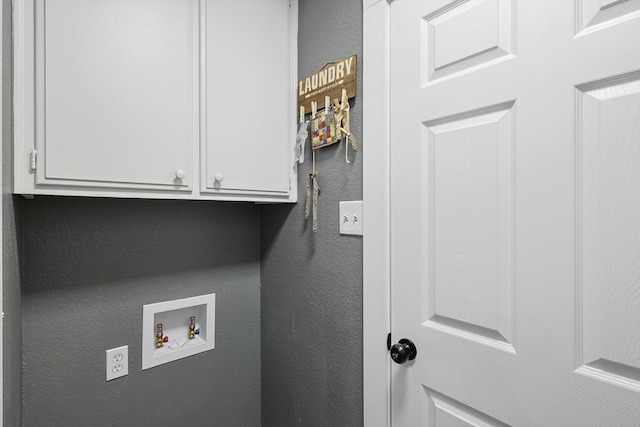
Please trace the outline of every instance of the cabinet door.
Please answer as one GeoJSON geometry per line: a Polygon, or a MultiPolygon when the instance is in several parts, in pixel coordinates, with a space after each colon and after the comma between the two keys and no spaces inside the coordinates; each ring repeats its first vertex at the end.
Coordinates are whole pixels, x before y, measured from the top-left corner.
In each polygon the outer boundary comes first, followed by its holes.
{"type": "Polygon", "coordinates": [[[198,137],[198,3],[194,0],[37,0],[36,5],[36,133],[38,164],[36,175],[36,187],[43,185],[80,186],[178,191],[189,191],[194,181],[193,148],[198,137]]]}
{"type": "Polygon", "coordinates": [[[295,135],[291,132],[295,108],[293,91],[295,84],[292,47],[296,36],[289,0],[208,0],[204,3],[206,23],[206,61],[204,75],[206,79],[206,118],[203,131],[205,135],[202,192],[258,194],[264,192],[276,195],[288,195],[290,172],[293,167],[292,155],[295,135]]]}

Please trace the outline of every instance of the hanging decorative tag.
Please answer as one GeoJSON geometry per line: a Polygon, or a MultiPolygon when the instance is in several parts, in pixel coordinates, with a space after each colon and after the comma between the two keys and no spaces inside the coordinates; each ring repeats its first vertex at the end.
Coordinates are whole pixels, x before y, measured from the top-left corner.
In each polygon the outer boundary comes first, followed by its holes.
{"type": "Polygon", "coordinates": [[[313,195],[313,209],[312,226],[313,232],[318,232],[318,198],[320,190],[317,180],[317,174],[314,174],[312,179],[313,195]]]}
{"type": "Polygon", "coordinates": [[[334,115],[334,110],[332,106],[330,106],[316,113],[313,117],[312,124],[312,146],[313,150],[327,146],[339,141],[336,137],[336,123],[334,115]]]}
{"type": "MultiPolygon", "coordinates": [[[[306,196],[305,215],[305,219],[309,218],[310,212],[312,215],[312,228],[314,233],[318,231],[318,199],[320,190],[318,185],[317,178],[319,173],[316,169],[316,155],[315,150],[312,150],[312,172],[309,176],[306,186],[306,196]]],[[[313,108],[314,114],[316,113],[315,108],[313,108]]]]}
{"type": "Polygon", "coordinates": [[[317,180],[318,172],[314,172],[309,175],[306,186],[306,194],[305,215],[305,219],[308,219],[311,213],[312,219],[312,226],[313,232],[318,232],[318,198],[320,190],[317,180]]]}
{"type": "Polygon", "coordinates": [[[295,161],[298,163],[304,163],[305,157],[305,151],[306,141],[308,137],[309,133],[309,127],[310,121],[305,121],[300,124],[297,135],[296,140],[296,156],[295,161]]]}
{"type": "Polygon", "coordinates": [[[349,143],[354,151],[357,151],[358,147],[355,137],[351,132],[350,125],[350,107],[347,96],[346,91],[343,90],[342,93],[341,114],[341,123],[339,127],[341,131],[345,136],[345,157],[346,163],[350,163],[348,155],[348,149],[349,143]]]}

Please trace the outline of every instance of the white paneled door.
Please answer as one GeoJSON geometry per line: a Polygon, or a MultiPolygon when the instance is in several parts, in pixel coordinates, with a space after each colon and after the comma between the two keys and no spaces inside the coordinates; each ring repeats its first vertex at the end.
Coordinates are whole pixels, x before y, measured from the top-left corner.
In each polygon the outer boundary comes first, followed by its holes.
{"type": "Polygon", "coordinates": [[[640,426],[640,1],[516,0],[393,0],[390,5],[391,289],[392,343],[406,337],[415,343],[418,357],[403,364],[391,363],[391,415],[393,427],[416,426],[640,426]]]}

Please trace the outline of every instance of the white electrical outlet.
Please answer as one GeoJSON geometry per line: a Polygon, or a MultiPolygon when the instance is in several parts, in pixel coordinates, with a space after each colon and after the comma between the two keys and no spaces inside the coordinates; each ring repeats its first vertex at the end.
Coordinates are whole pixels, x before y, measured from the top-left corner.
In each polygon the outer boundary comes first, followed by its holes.
{"type": "Polygon", "coordinates": [[[124,376],[128,375],[128,346],[122,346],[117,348],[106,350],[106,381],[108,381],[124,376]]]}

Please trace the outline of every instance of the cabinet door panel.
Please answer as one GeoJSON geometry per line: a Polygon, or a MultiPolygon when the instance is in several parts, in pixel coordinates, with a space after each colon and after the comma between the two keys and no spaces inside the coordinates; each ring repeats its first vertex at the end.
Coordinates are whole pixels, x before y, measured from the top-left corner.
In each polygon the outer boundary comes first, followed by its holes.
{"type": "Polygon", "coordinates": [[[44,168],[37,168],[37,184],[51,184],[105,187],[158,188],[167,190],[189,190],[193,181],[193,147],[198,135],[198,35],[197,2],[189,0],[51,0],[37,4],[36,16],[44,28],[37,50],[44,63],[44,68],[37,68],[39,75],[37,125],[45,142],[44,153],[41,146],[37,152],[44,154],[44,168]]]}
{"type": "Polygon", "coordinates": [[[202,191],[254,192],[259,191],[285,193],[289,192],[289,174],[292,166],[291,119],[294,109],[292,98],[294,81],[290,58],[290,25],[288,0],[239,1],[234,0],[207,0],[206,5],[206,153],[202,191]]]}

